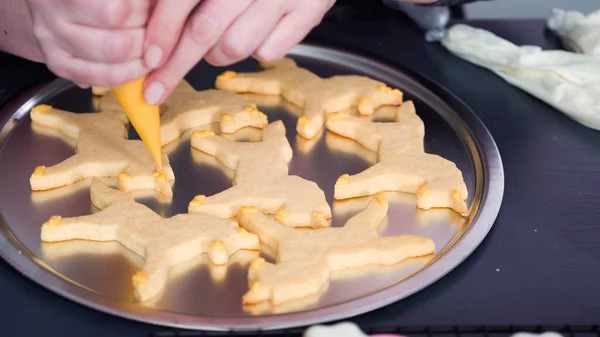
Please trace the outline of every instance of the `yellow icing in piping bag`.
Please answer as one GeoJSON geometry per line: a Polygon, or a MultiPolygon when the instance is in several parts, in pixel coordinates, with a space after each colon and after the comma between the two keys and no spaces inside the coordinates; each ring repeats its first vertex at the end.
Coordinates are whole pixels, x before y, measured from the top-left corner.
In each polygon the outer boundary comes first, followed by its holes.
{"type": "Polygon", "coordinates": [[[150,152],[160,169],[162,169],[162,153],[160,131],[160,115],[158,106],[148,104],[143,97],[142,88],[144,84],[146,77],[129,82],[117,88],[112,89],[115,95],[125,112],[131,123],[150,152]]]}

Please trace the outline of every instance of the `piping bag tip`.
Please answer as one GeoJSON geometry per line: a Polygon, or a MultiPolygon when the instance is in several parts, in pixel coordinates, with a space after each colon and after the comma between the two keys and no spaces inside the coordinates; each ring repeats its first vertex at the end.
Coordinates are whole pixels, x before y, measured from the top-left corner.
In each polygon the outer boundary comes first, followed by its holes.
{"type": "Polygon", "coordinates": [[[159,106],[148,104],[143,97],[143,87],[146,77],[143,77],[127,83],[117,88],[113,89],[114,94],[124,110],[131,123],[148,149],[159,168],[162,169],[162,150],[160,132],[160,119],[159,106]]]}

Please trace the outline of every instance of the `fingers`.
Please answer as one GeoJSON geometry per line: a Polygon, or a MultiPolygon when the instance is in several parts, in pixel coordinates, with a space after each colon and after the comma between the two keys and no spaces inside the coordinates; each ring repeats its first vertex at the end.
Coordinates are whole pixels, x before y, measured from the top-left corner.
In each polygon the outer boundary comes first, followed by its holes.
{"type": "Polygon", "coordinates": [[[234,63],[243,60],[249,56],[254,52],[273,30],[283,15],[289,9],[285,6],[290,2],[265,0],[256,0],[226,31],[218,42],[209,52],[205,57],[208,62],[216,66],[222,66],[234,63]]]}
{"type": "Polygon", "coordinates": [[[149,104],[159,104],[163,101],[165,96],[169,94],[181,80],[198,62],[214,44],[228,27],[250,4],[252,0],[225,1],[221,0],[204,0],[189,19],[178,45],[165,65],[151,73],[146,82],[144,97],[149,104]]]}
{"type": "MultiPolygon", "coordinates": [[[[153,1],[145,0],[70,0],[67,10],[72,23],[99,28],[140,28],[145,26],[149,18],[152,8],[153,1]]],[[[39,2],[44,0],[35,0],[39,2]]]]}
{"type": "Polygon", "coordinates": [[[50,60],[47,64],[49,69],[58,76],[68,79],[76,83],[80,86],[89,86],[116,87],[125,83],[139,78],[147,74],[148,70],[141,59],[129,61],[117,64],[105,63],[91,62],[70,56],[60,49],[57,49],[52,52],[56,55],[48,55],[46,59],[50,60]]]}
{"type": "Polygon", "coordinates": [[[48,67],[57,75],[75,82],[79,87],[85,87],[90,85],[108,87],[114,87],[143,76],[149,72],[142,59],[146,23],[156,0],[28,0],[27,3],[31,14],[34,35],[38,41],[48,67]]]}
{"type": "Polygon", "coordinates": [[[158,0],[147,26],[144,59],[147,66],[153,69],[163,65],[165,60],[169,57],[171,53],[177,44],[184,26],[190,13],[201,0],[178,0],[176,5],[173,4],[173,0],[158,0]]]}
{"type": "Polygon", "coordinates": [[[129,61],[142,58],[144,36],[145,32],[143,28],[121,29],[105,29],[61,23],[58,28],[63,38],[57,41],[61,48],[69,53],[76,58],[83,59],[94,62],[107,63],[116,63],[129,61]]]}
{"type": "Polygon", "coordinates": [[[305,6],[284,16],[269,36],[253,54],[258,59],[264,61],[275,61],[281,59],[309,33],[315,26],[319,24],[323,16],[333,5],[334,1],[324,0],[311,1],[315,6],[305,6]]]}
{"type": "Polygon", "coordinates": [[[88,85],[75,83],[75,85],[82,89],[88,89],[91,87],[88,85]]]}

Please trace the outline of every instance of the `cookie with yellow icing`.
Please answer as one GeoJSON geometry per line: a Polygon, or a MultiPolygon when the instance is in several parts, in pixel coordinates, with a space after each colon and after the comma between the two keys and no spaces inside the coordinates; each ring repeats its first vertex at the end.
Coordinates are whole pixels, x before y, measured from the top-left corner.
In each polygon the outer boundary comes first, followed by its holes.
{"type": "Polygon", "coordinates": [[[47,190],[72,184],[85,178],[94,177],[119,177],[118,188],[126,191],[147,190],[156,190],[167,196],[171,196],[174,179],[174,175],[167,156],[162,156],[163,167],[160,171],[155,162],[145,146],[140,140],[127,140],[126,135],[126,121],[123,116],[113,111],[98,113],[75,113],[53,108],[47,105],[40,105],[32,109],[31,114],[32,123],[39,127],[57,130],[66,137],[76,140],[76,147],[74,155],[57,164],[47,166],[43,163],[34,170],[30,178],[30,184],[33,191],[47,190]]]}
{"type": "Polygon", "coordinates": [[[198,131],[192,136],[191,145],[195,149],[216,157],[225,166],[235,171],[232,188],[211,196],[198,195],[189,205],[189,212],[199,212],[211,214],[224,218],[234,217],[242,206],[255,206],[263,212],[275,215],[277,220],[284,225],[292,227],[304,226],[316,228],[329,226],[328,220],[331,216],[331,210],[326,200],[324,192],[314,182],[306,180],[298,176],[288,174],[288,165],[292,158],[292,150],[286,136],[286,131],[282,122],[278,121],[270,124],[262,130],[262,140],[258,142],[239,142],[217,135],[210,131],[198,131]]]}
{"type": "Polygon", "coordinates": [[[102,211],[97,213],[80,217],[66,218],[54,215],[41,227],[41,241],[46,242],[56,242],[72,240],[105,241],[116,241],[144,258],[145,262],[141,271],[132,276],[132,280],[136,296],[140,301],[146,301],[158,295],[166,285],[170,267],[203,254],[208,254],[210,261],[217,265],[224,265],[237,250],[256,250],[260,248],[258,237],[239,227],[236,222],[204,214],[180,214],[170,218],[163,218],[147,207],[135,201],[130,194],[110,188],[97,179],[91,183],[91,202],[102,211]]]}
{"type": "MultiPolygon", "coordinates": [[[[187,130],[217,122],[220,122],[220,131],[224,133],[233,133],[245,127],[264,128],[268,123],[267,116],[256,108],[256,104],[250,102],[239,95],[228,91],[214,90],[196,91],[187,81],[182,81],[160,107],[161,111],[161,142],[164,147],[178,138],[187,130]]],[[[99,111],[123,110],[113,93],[108,93],[100,98],[98,107],[99,111]]]]}
{"type": "Polygon", "coordinates": [[[373,264],[388,265],[399,263],[409,258],[429,255],[435,252],[435,245],[431,239],[410,235],[401,235],[389,237],[379,236],[378,228],[386,217],[388,208],[387,200],[383,194],[378,194],[373,198],[365,209],[350,219],[344,227],[303,230],[286,227],[267,217],[254,207],[243,207],[238,216],[239,225],[260,237],[261,243],[272,248],[277,253],[276,264],[269,263],[260,257],[252,262],[248,275],[250,289],[243,297],[243,304],[254,304],[269,300],[274,305],[316,294],[328,284],[331,272],[338,270],[357,268],[373,264]]]}
{"type": "Polygon", "coordinates": [[[306,139],[313,139],[323,128],[326,114],[354,107],[363,115],[371,115],[377,107],[385,105],[397,105],[402,103],[403,95],[399,90],[390,88],[383,83],[366,77],[357,75],[339,76],[323,79],[304,68],[298,67],[292,59],[285,58],[277,62],[271,63],[261,63],[261,67],[266,70],[255,73],[236,73],[228,70],[216,78],[216,88],[235,92],[268,95],[279,95],[291,102],[303,108],[303,115],[299,119],[297,125],[297,133],[306,139]]]}
{"type": "Polygon", "coordinates": [[[327,129],[340,135],[354,140],[369,150],[376,151],[378,155],[378,163],[364,171],[355,175],[342,175],[335,184],[334,198],[339,200],[371,195],[384,191],[394,191],[417,194],[417,207],[423,209],[438,208],[451,208],[462,215],[468,212],[466,202],[468,192],[461,172],[453,162],[436,155],[425,153],[423,144],[424,134],[424,126],[421,120],[416,114],[413,103],[409,101],[397,108],[396,122],[388,123],[380,123],[345,114],[330,114],[327,121],[327,129]]]}

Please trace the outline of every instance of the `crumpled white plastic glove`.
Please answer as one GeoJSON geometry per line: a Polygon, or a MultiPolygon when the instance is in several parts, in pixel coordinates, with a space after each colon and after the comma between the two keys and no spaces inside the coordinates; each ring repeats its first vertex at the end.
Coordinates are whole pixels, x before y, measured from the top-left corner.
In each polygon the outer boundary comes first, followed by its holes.
{"type": "Polygon", "coordinates": [[[363,333],[357,325],[351,322],[345,322],[334,325],[319,325],[313,326],[309,328],[304,332],[303,337],[331,337],[335,336],[354,337],[369,337],[364,333],[363,333]]]}
{"type": "Polygon", "coordinates": [[[487,31],[460,24],[450,28],[442,41],[443,45],[452,53],[468,61],[491,70],[513,85],[520,88],[559,110],[571,118],[588,127],[600,130],[600,57],[573,53],[559,50],[545,51],[536,46],[518,46],[487,31]]]}
{"type": "Polygon", "coordinates": [[[547,21],[547,27],[561,37],[567,48],[579,53],[600,56],[600,10],[586,15],[580,12],[574,11],[567,11],[560,9],[553,9],[547,21]]]}

